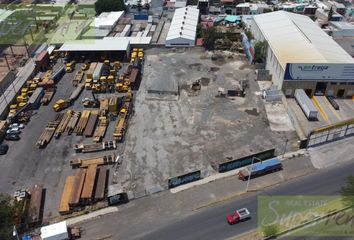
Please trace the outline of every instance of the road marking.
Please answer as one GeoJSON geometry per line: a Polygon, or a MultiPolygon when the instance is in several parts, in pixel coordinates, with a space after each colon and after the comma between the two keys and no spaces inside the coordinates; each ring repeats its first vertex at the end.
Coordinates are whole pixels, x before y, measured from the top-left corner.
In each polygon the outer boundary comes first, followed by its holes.
{"type": "Polygon", "coordinates": [[[325,100],[329,106],[329,107],[335,116],[340,120],[342,120],[341,116],[338,114],[332,105],[329,101],[325,95],[324,99],[325,97],[325,100]]]}
{"type": "Polygon", "coordinates": [[[327,114],[324,112],[318,100],[314,95],[312,99],[314,103],[317,107],[324,119],[329,125],[331,123],[329,122],[327,114]]]}

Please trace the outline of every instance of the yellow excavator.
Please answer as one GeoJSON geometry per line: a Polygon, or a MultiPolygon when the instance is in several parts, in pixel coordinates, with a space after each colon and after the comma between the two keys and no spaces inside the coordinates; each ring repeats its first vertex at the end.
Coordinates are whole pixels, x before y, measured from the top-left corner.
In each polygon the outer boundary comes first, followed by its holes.
{"type": "Polygon", "coordinates": [[[54,105],[53,107],[54,111],[58,112],[70,106],[71,104],[71,103],[65,100],[61,99],[59,99],[54,105]]]}
{"type": "Polygon", "coordinates": [[[90,98],[86,98],[82,99],[82,103],[84,107],[89,108],[95,108],[99,107],[99,102],[97,98],[95,96],[93,92],[91,92],[92,94],[92,99],[90,98]]]}

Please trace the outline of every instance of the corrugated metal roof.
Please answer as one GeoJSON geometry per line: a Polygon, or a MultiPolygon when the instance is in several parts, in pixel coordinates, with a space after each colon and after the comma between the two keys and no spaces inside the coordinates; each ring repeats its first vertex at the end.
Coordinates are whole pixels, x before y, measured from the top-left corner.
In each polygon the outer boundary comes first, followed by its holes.
{"type": "Polygon", "coordinates": [[[86,41],[80,40],[72,41],[63,44],[59,51],[126,51],[128,48],[129,44],[129,40],[124,39],[120,38],[116,38],[112,39],[108,39],[90,40],[86,41]]]}
{"type": "Polygon", "coordinates": [[[166,40],[182,37],[180,38],[184,38],[194,40],[196,35],[196,29],[198,21],[199,14],[199,10],[193,7],[188,7],[184,8],[180,8],[176,9],[168,32],[166,40]]]}
{"type": "Polygon", "coordinates": [[[354,61],[351,56],[347,53],[329,36],[307,16],[292,13],[284,11],[275,11],[277,12],[268,13],[254,16],[253,18],[271,48],[278,59],[283,69],[287,63],[354,63],[354,61]]]}

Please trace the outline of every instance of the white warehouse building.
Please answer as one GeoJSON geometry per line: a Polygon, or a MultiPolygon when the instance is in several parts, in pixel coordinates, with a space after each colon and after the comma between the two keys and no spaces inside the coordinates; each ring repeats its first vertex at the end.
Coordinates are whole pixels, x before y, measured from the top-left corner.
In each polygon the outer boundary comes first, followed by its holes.
{"type": "Polygon", "coordinates": [[[272,80],[274,85],[283,90],[286,96],[290,97],[294,96],[295,89],[299,88],[304,89],[309,96],[318,95],[323,95],[339,97],[352,97],[354,90],[354,59],[343,49],[315,23],[308,17],[303,15],[282,11],[268,13],[254,16],[251,25],[251,31],[256,41],[267,41],[268,47],[266,62],[266,68],[272,76],[272,80]]]}
{"type": "Polygon", "coordinates": [[[176,9],[168,32],[165,44],[166,47],[188,47],[195,46],[196,36],[196,32],[199,16],[199,9],[188,6],[190,7],[180,8],[176,9]]]}

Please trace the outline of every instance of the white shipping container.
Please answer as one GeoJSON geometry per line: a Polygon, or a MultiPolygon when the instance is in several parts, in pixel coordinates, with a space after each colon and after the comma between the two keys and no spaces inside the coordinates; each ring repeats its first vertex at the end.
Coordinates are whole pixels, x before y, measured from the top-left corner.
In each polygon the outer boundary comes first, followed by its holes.
{"type": "Polygon", "coordinates": [[[66,221],[62,221],[62,222],[57,223],[46,226],[41,228],[41,236],[42,240],[65,240],[69,239],[69,235],[68,234],[66,221]]]}
{"type": "Polygon", "coordinates": [[[305,114],[308,120],[316,120],[317,118],[318,111],[316,107],[312,102],[303,89],[296,89],[295,92],[295,98],[305,114]]]}

